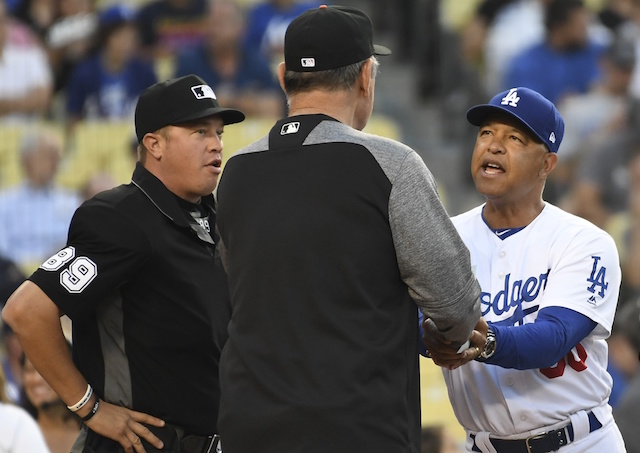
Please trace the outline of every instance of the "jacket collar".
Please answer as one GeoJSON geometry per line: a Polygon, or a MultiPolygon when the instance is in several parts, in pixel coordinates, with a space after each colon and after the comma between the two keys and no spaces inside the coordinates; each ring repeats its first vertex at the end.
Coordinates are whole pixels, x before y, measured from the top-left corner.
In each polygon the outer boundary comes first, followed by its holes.
{"type": "MultiPolygon", "coordinates": [[[[150,172],[139,162],[137,162],[132,178],[132,183],[139,188],[156,207],[162,213],[178,226],[189,228],[191,227],[176,199],[176,195],[171,192],[159,179],[150,172]]],[[[215,213],[215,207],[213,195],[207,195],[200,200],[213,211],[215,213]]]]}

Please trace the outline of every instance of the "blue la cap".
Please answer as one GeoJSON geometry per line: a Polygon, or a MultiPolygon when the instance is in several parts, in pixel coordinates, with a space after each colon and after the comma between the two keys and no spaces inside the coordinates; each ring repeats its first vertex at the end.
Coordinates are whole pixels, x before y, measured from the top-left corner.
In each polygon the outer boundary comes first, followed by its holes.
{"type": "Polygon", "coordinates": [[[489,114],[496,112],[506,112],[521,122],[537,137],[544,143],[551,152],[557,153],[564,134],[564,122],[553,103],[537,92],[525,87],[517,87],[500,93],[493,97],[488,104],[476,105],[468,110],[466,116],[468,121],[475,126],[481,126],[489,114]]]}
{"type": "Polygon", "coordinates": [[[126,4],[115,4],[110,6],[101,12],[99,16],[99,25],[102,27],[106,27],[118,25],[129,22],[133,22],[135,18],[135,10],[126,4]]]}

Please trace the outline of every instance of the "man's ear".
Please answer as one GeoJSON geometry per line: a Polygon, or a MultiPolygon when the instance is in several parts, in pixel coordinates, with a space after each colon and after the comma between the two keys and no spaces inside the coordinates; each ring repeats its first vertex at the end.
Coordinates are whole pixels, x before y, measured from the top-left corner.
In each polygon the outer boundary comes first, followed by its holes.
{"type": "Polygon", "coordinates": [[[277,70],[277,74],[280,86],[282,90],[286,93],[285,87],[284,84],[284,75],[286,70],[284,61],[282,62],[278,65],[277,70]]]}
{"type": "Polygon", "coordinates": [[[160,160],[163,154],[164,142],[166,142],[165,138],[161,134],[157,133],[147,133],[143,138],[142,142],[147,151],[150,156],[156,160],[160,160]]]}
{"type": "Polygon", "coordinates": [[[552,152],[547,152],[544,157],[543,165],[539,172],[539,177],[546,178],[556,166],[558,161],[558,157],[556,153],[552,152]]]}
{"type": "Polygon", "coordinates": [[[364,97],[370,96],[370,92],[373,88],[372,84],[373,80],[372,79],[372,61],[370,57],[362,68],[359,77],[358,76],[359,87],[364,97]]]}

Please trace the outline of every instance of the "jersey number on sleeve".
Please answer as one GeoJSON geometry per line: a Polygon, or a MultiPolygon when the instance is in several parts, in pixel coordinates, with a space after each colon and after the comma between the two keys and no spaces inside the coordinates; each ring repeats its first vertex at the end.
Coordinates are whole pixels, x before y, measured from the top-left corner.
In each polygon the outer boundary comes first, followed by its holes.
{"type": "Polygon", "coordinates": [[[69,261],[73,260],[67,269],[63,270],[60,274],[60,284],[71,293],[80,293],[90,284],[97,275],[97,266],[93,261],[86,257],[81,256],[75,257],[75,247],[69,246],[55,254],[43,263],[40,267],[47,271],[58,271],[69,261]]]}
{"type": "Polygon", "coordinates": [[[559,377],[563,375],[567,364],[573,369],[578,372],[584,371],[587,367],[585,363],[587,356],[586,349],[579,343],[575,348],[577,355],[577,359],[573,350],[572,350],[554,366],[548,368],[540,369],[541,373],[545,375],[547,378],[551,379],[559,377]]]}

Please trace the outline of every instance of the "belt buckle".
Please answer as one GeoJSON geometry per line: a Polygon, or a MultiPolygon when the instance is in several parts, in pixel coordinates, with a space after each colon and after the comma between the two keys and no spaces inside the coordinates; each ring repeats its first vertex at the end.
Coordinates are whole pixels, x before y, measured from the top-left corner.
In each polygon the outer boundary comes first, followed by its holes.
{"type": "Polygon", "coordinates": [[[527,453],[535,453],[530,444],[530,441],[542,439],[546,437],[548,433],[544,432],[546,433],[541,433],[537,435],[531,436],[525,439],[525,444],[527,449],[527,453]]]}
{"type": "Polygon", "coordinates": [[[222,450],[218,449],[220,437],[216,434],[208,436],[208,441],[206,446],[206,450],[203,450],[204,453],[215,453],[222,450]]]}

